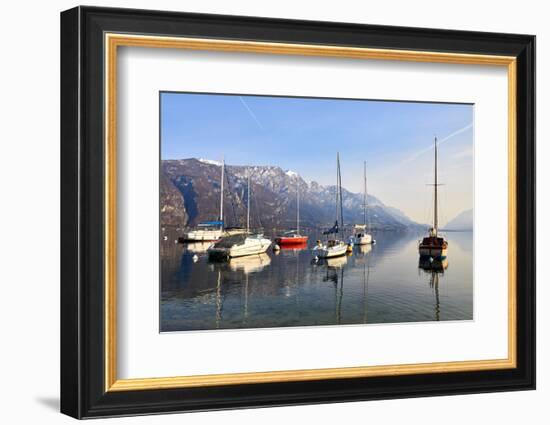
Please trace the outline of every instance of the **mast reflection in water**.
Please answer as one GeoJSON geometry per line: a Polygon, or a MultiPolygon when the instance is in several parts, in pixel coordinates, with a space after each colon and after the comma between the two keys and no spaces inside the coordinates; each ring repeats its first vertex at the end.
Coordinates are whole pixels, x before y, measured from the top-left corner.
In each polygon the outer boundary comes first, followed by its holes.
{"type": "Polygon", "coordinates": [[[440,321],[440,297],[439,290],[440,278],[448,267],[448,258],[440,259],[434,259],[430,257],[420,257],[419,262],[419,268],[429,275],[429,286],[433,289],[434,293],[435,303],[435,316],[433,320],[440,321]]]}
{"type": "MultiPolygon", "coordinates": [[[[172,237],[161,243],[161,332],[177,331],[326,325],[362,324],[462,320],[472,320],[473,301],[472,233],[450,233],[446,235],[453,247],[452,268],[447,261],[418,260],[418,235],[405,233],[387,232],[376,234],[377,245],[355,246],[352,255],[325,260],[312,261],[311,247],[303,245],[255,256],[242,257],[223,262],[210,262],[206,253],[209,244],[174,244],[172,237]]],[[[318,236],[309,234],[309,241],[315,241],[318,236]]]]}

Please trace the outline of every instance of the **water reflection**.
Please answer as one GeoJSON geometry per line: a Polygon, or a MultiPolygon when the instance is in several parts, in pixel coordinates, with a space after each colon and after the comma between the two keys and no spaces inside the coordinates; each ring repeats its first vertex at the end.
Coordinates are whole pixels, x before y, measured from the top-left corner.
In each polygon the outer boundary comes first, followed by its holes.
{"type": "Polygon", "coordinates": [[[429,257],[420,257],[419,262],[419,268],[429,276],[429,286],[434,291],[435,303],[435,320],[440,322],[441,312],[441,307],[439,289],[440,277],[448,267],[448,258],[440,259],[436,259],[429,257]]]}
{"type": "Polygon", "coordinates": [[[362,256],[364,256],[370,252],[373,248],[373,244],[368,244],[364,245],[360,245],[355,247],[356,251],[356,253],[362,256]]]}
{"type": "Polygon", "coordinates": [[[232,258],[228,261],[229,267],[232,271],[242,271],[245,275],[252,273],[258,272],[262,270],[266,267],[271,263],[271,259],[268,254],[262,253],[262,254],[250,256],[232,258]]]}
{"type": "Polygon", "coordinates": [[[206,254],[208,247],[213,243],[209,242],[193,242],[191,243],[187,243],[185,246],[186,250],[191,253],[196,254],[206,254]]]}
{"type": "Polygon", "coordinates": [[[448,267],[448,258],[441,259],[437,259],[430,257],[419,257],[419,268],[428,274],[443,273],[448,267]]]}
{"type": "MultiPolygon", "coordinates": [[[[453,243],[453,267],[449,268],[448,261],[419,262],[417,254],[417,235],[387,232],[377,235],[377,245],[356,246],[350,256],[314,261],[307,246],[296,246],[256,256],[235,258],[224,262],[210,262],[206,253],[209,244],[178,245],[161,240],[161,331],[213,329],[377,323],[392,323],[441,320],[466,320],[472,318],[473,294],[471,234],[449,234],[449,239],[454,242],[461,237],[460,243],[453,243]],[[444,274],[445,284],[440,286],[444,274]]],[[[314,234],[309,240],[317,240],[314,234]]]]}
{"type": "Polygon", "coordinates": [[[329,269],[340,269],[344,267],[348,262],[348,257],[346,254],[345,256],[330,258],[323,259],[319,259],[318,262],[321,265],[326,265],[328,270],[329,269]]]}

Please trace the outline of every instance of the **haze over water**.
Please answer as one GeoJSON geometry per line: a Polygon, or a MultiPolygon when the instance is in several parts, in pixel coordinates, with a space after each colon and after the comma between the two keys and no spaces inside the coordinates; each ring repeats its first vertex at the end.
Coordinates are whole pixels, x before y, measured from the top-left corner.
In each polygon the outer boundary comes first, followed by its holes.
{"type": "Polygon", "coordinates": [[[391,323],[458,320],[471,320],[473,316],[473,295],[472,232],[450,232],[445,234],[449,242],[448,267],[441,272],[420,269],[417,244],[421,236],[414,233],[380,232],[374,236],[377,242],[374,246],[355,247],[352,255],[328,260],[313,261],[311,247],[317,237],[310,234],[309,247],[301,250],[285,249],[276,254],[270,249],[267,254],[232,259],[227,262],[210,262],[206,253],[207,244],[175,244],[172,236],[161,242],[161,332],[175,331],[329,325],[391,323]]]}

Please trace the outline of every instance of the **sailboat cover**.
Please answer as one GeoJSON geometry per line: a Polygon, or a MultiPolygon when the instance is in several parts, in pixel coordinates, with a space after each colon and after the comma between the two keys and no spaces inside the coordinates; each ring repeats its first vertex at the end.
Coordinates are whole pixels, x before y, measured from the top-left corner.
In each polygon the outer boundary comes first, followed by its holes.
{"type": "Polygon", "coordinates": [[[339,231],[338,221],[336,219],[334,226],[331,228],[323,232],[323,235],[326,235],[338,233],[339,231]]]}
{"type": "Polygon", "coordinates": [[[204,221],[206,222],[202,222],[197,225],[198,227],[202,227],[219,226],[223,226],[224,222],[222,221],[204,221]]]}

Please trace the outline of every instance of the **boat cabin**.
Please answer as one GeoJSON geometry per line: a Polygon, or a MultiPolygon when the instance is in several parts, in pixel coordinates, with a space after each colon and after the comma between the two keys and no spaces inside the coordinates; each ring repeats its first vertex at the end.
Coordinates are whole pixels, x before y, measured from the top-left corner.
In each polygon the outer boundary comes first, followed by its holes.
{"type": "Polygon", "coordinates": [[[429,237],[424,237],[422,241],[421,246],[425,246],[436,247],[446,248],[448,244],[443,237],[431,236],[427,236],[429,237]]]}
{"type": "Polygon", "coordinates": [[[234,234],[236,235],[232,235],[224,237],[218,242],[214,244],[214,248],[230,248],[234,246],[235,245],[239,245],[243,244],[248,236],[247,234],[234,234]]]}

